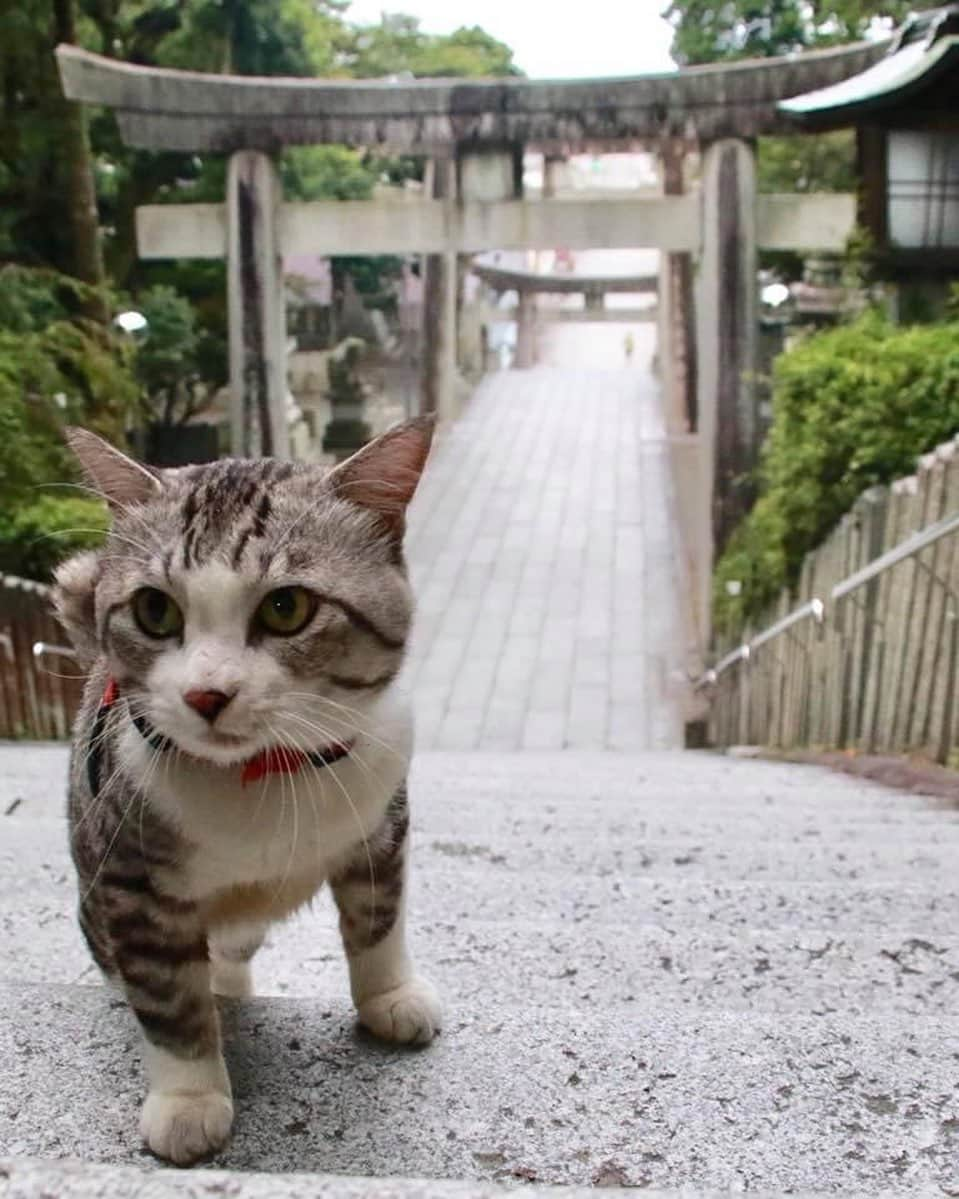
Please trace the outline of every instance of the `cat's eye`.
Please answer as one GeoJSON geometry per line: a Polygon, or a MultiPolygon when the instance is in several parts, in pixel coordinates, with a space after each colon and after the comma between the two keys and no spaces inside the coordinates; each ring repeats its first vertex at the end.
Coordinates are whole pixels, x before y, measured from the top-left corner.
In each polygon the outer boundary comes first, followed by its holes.
{"type": "Polygon", "coordinates": [[[312,618],[317,606],[317,597],[304,587],[292,586],[277,589],[266,595],[257,608],[256,615],[259,625],[268,632],[278,635],[292,635],[302,630],[312,618]]]}
{"type": "Polygon", "coordinates": [[[143,632],[154,638],[169,638],[182,632],[184,622],[182,612],[174,600],[164,592],[155,588],[142,588],[134,595],[132,603],[133,614],[138,625],[143,632]]]}

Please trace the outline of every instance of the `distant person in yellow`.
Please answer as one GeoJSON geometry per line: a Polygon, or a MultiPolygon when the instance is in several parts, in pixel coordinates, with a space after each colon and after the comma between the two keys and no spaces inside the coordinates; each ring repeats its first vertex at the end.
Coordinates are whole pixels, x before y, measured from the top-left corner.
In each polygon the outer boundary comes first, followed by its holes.
{"type": "Polygon", "coordinates": [[[627,331],[624,338],[624,350],[626,362],[631,363],[635,348],[635,341],[632,331],[627,331]]]}

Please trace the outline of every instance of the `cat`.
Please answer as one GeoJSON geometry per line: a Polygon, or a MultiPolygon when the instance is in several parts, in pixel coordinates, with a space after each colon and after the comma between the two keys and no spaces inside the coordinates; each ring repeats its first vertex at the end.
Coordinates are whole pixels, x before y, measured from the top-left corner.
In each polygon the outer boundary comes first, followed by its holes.
{"type": "Polygon", "coordinates": [[[225,1146],[234,1120],[231,1087],[222,1054],[215,994],[243,998],[251,993],[250,962],[269,926],[310,901],[326,881],[336,902],[358,1021],[381,1039],[426,1044],[440,1028],[440,1004],[431,984],[415,972],[407,947],[404,919],[411,713],[397,681],[411,624],[412,600],[402,552],[405,514],[428,456],[433,425],[422,418],[398,426],[331,470],[269,459],[237,460],[163,470],[142,466],[89,431],[72,428],[66,436],[91,486],[107,500],[112,520],[103,547],[68,559],[55,573],[55,606],[89,675],[74,732],[68,803],[71,850],[79,879],[79,923],[95,961],[123,990],[141,1028],[148,1089],[140,1120],[141,1139],[156,1156],[184,1166],[225,1146]]]}

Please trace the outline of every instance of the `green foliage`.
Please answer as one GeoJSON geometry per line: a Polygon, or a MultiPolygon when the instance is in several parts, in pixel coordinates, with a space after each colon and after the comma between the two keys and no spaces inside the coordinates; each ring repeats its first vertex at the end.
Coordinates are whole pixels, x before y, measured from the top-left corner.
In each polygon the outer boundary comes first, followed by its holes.
{"type": "Polygon", "coordinates": [[[146,3],[121,0],[103,4],[101,0],[86,0],[83,6],[99,34],[101,52],[132,60],[192,70],[259,75],[307,75],[328,73],[334,64],[335,46],[344,29],[341,14],[344,5],[333,0],[188,0],[178,3],[162,0],[146,3]]]}
{"type": "Polygon", "coordinates": [[[281,156],[280,171],[284,195],[287,200],[310,201],[329,199],[344,200],[365,200],[371,197],[378,173],[376,167],[355,151],[341,145],[288,147],[281,156]]]}
{"type": "Polygon", "coordinates": [[[865,488],[911,473],[917,456],[953,435],[959,427],[959,323],[899,328],[872,311],[848,325],[811,335],[778,358],[773,369],[773,420],[759,467],[760,494],[755,507],[733,534],[718,564],[714,576],[714,608],[717,630],[733,631],[745,620],[758,616],[783,587],[796,584],[804,556],[818,545],[865,488]],[[729,596],[725,584],[735,579],[743,585],[740,596],[729,596]]]}
{"type": "Polygon", "coordinates": [[[680,65],[792,54],[811,47],[854,42],[864,37],[875,19],[899,24],[912,9],[933,6],[911,3],[907,0],[719,0],[672,0],[664,15],[674,28],[672,55],[680,65]]]}
{"type": "Polygon", "coordinates": [[[203,343],[208,336],[199,326],[197,310],[189,300],[170,286],[159,284],[140,294],[136,305],[148,322],[142,334],[136,336],[135,375],[142,388],[149,416],[155,421],[168,426],[182,424],[200,411],[211,391],[214,380],[210,380],[203,343]]]}
{"type": "Polygon", "coordinates": [[[80,510],[71,511],[65,525],[61,499],[43,495],[37,488],[52,482],[67,482],[76,478],[75,466],[64,444],[61,430],[66,423],[82,424],[122,443],[127,416],[135,410],[138,390],[131,373],[128,348],[102,327],[77,314],[88,289],[57,273],[9,266],[0,269],[0,570],[43,578],[62,551],[51,540],[42,544],[36,540],[51,529],[81,524],[92,529],[89,505],[83,520],[76,519],[80,510]]]}
{"type": "Polygon", "coordinates": [[[42,495],[35,492],[35,496],[15,505],[0,508],[0,572],[48,582],[57,564],[70,554],[99,545],[108,524],[107,506],[95,499],[78,496],[42,495]]]}
{"type": "MultiPolygon", "coordinates": [[[[675,30],[671,53],[680,65],[794,54],[810,48],[852,42],[863,38],[876,18],[889,24],[901,22],[915,6],[906,0],[721,0],[672,0],[665,14],[675,30]]],[[[857,190],[855,145],[852,131],[844,130],[825,134],[762,138],[758,141],[758,179],[761,192],[837,192],[857,190]]]]}
{"type": "Polygon", "coordinates": [[[758,142],[757,162],[759,192],[855,192],[857,185],[855,136],[852,130],[837,130],[830,133],[760,138],[758,142]]]}
{"type": "Polygon", "coordinates": [[[339,289],[343,287],[345,275],[351,277],[358,293],[368,300],[380,299],[385,293],[393,295],[389,285],[400,277],[402,268],[402,258],[390,255],[378,255],[376,256],[336,256],[331,259],[331,263],[335,288],[339,289]]]}
{"type": "MultiPolygon", "coordinates": [[[[224,263],[193,261],[144,263],[137,260],[134,216],[137,206],[159,202],[222,201],[225,188],[225,158],[134,150],[122,144],[112,111],[89,112],[89,138],[100,228],[89,217],[91,204],[78,204],[77,167],[88,163],[84,126],[63,96],[52,50],[59,39],[68,40],[109,56],[145,65],[253,74],[345,77],[352,74],[499,75],[515,73],[510,50],[475,26],[441,38],[427,34],[410,18],[389,17],[369,31],[346,21],[347,0],[27,0],[3,5],[0,45],[0,440],[0,542],[22,547],[9,552],[22,557],[24,541],[13,514],[34,511],[32,488],[40,482],[74,477],[59,432],[68,419],[119,440],[147,397],[150,415],[167,424],[184,421],[226,377],[226,284],[224,263]],[[100,243],[112,288],[148,317],[148,331],[134,346],[88,318],[106,315],[103,291],[86,288],[67,277],[68,271],[99,280],[88,268],[100,243]]],[[[284,152],[279,165],[289,199],[364,199],[383,176],[395,182],[416,176],[421,164],[408,159],[378,160],[341,147],[305,147],[284,152]]],[[[360,291],[383,300],[397,261],[381,257],[370,262],[337,260],[333,276],[351,273],[360,291]]],[[[47,569],[34,557],[23,559],[23,571],[47,569]]]]}
{"type": "Polygon", "coordinates": [[[417,77],[498,77],[518,74],[510,48],[477,26],[460,28],[448,36],[431,35],[423,32],[418,19],[401,13],[384,13],[378,26],[354,27],[351,43],[342,51],[341,60],[350,76],[364,78],[407,74],[417,77]]]}

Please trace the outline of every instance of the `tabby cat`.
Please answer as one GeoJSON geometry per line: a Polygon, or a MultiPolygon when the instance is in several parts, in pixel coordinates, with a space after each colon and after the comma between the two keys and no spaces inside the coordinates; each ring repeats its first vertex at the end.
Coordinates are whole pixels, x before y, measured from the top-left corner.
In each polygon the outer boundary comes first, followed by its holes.
{"type": "Polygon", "coordinates": [[[243,997],[251,993],[250,963],[269,925],[308,902],[327,880],[337,906],[358,1020],[373,1033],[393,1042],[426,1043],[440,1027],[439,1003],[431,985],[415,973],[405,942],[404,901],[408,809],[405,777],[411,750],[411,713],[396,681],[411,623],[412,602],[402,551],[405,515],[429,451],[431,424],[415,420],[389,432],[331,471],[274,460],[230,460],[172,470],[144,468],[88,431],[72,429],[67,437],[89,481],[109,504],[113,524],[102,549],[72,557],[57,571],[56,604],[89,677],[74,734],[69,797],[70,844],[79,879],[81,929],[100,968],[121,986],[142,1030],[149,1090],[139,1120],[143,1141],[160,1157],[184,1165],[221,1149],[232,1130],[233,1106],[213,995],[243,997]]]}

